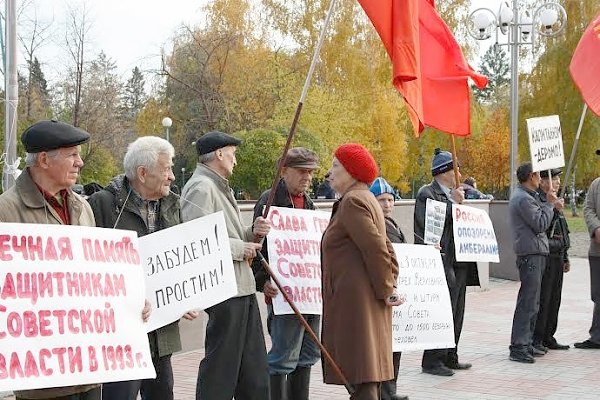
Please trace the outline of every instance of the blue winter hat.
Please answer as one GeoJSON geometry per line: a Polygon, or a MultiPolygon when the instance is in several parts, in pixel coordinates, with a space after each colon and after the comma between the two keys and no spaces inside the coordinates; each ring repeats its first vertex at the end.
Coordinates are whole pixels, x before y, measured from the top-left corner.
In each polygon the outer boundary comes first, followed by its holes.
{"type": "Polygon", "coordinates": [[[436,148],[434,152],[434,157],[433,157],[431,170],[432,176],[435,176],[444,173],[453,169],[453,165],[452,154],[447,151],[443,151],[439,148],[436,148]]]}
{"type": "Polygon", "coordinates": [[[370,190],[374,195],[376,197],[387,192],[395,197],[395,193],[396,193],[392,186],[383,178],[381,177],[377,177],[370,187],[370,190]]]}

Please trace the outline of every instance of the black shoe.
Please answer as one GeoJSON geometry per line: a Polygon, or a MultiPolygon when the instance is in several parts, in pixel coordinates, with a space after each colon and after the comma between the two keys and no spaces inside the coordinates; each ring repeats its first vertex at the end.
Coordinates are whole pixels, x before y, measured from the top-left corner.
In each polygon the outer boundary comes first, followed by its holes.
{"type": "Polygon", "coordinates": [[[540,357],[545,355],[546,354],[543,350],[538,348],[534,346],[531,346],[528,351],[528,354],[534,357],[540,357]]]}
{"type": "Polygon", "coordinates": [[[561,344],[555,341],[548,343],[546,343],[546,347],[549,349],[554,350],[566,350],[570,349],[570,346],[568,345],[561,344]]]}
{"type": "Polygon", "coordinates": [[[511,351],[509,356],[509,360],[524,363],[535,363],[535,359],[529,354],[525,352],[521,351],[511,351]]]}
{"type": "Polygon", "coordinates": [[[538,350],[544,353],[545,355],[548,351],[548,347],[547,347],[541,343],[535,343],[531,346],[538,350]]]}
{"type": "Polygon", "coordinates": [[[445,363],[445,366],[451,369],[456,370],[466,370],[471,368],[473,364],[469,363],[461,363],[457,361],[449,361],[445,363]]]}
{"type": "Polygon", "coordinates": [[[395,394],[390,397],[390,400],[409,400],[409,397],[407,396],[399,395],[395,394]]]}
{"type": "Polygon", "coordinates": [[[442,376],[450,376],[454,375],[454,371],[444,365],[439,365],[434,367],[428,368],[422,367],[422,372],[425,373],[433,375],[442,376]]]}
{"type": "Polygon", "coordinates": [[[574,347],[580,349],[600,349],[600,344],[592,341],[588,339],[583,342],[578,342],[574,344],[574,347]]]}

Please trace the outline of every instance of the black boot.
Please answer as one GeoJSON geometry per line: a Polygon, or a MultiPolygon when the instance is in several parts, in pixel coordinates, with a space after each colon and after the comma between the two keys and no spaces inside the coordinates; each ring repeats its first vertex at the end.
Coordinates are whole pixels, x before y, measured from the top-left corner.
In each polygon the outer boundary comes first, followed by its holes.
{"type": "Polygon", "coordinates": [[[286,375],[280,375],[270,375],[270,388],[271,400],[288,400],[287,393],[288,388],[287,387],[286,379],[286,375]]]}
{"type": "Polygon", "coordinates": [[[293,372],[288,375],[288,400],[309,400],[309,391],[310,377],[311,367],[300,367],[298,366],[293,372]]]}

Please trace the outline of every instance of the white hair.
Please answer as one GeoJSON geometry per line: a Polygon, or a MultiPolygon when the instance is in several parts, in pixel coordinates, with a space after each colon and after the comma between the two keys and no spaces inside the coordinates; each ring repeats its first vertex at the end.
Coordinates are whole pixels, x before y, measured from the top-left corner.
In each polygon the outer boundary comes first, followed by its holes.
{"type": "MultiPolygon", "coordinates": [[[[27,167],[37,166],[38,162],[39,156],[42,152],[31,153],[27,153],[26,151],[25,156],[25,163],[27,167]]],[[[59,153],[59,149],[55,149],[46,152],[50,158],[55,158],[57,157],[59,153]]]]}
{"type": "Polygon", "coordinates": [[[199,163],[206,164],[211,162],[216,159],[216,150],[211,152],[210,152],[199,156],[199,163]]]}
{"type": "Polygon", "coordinates": [[[157,166],[158,158],[160,154],[166,154],[172,159],[175,153],[174,147],[166,140],[155,136],[145,136],[137,139],[133,142],[129,144],[123,162],[125,174],[130,181],[137,179],[137,171],[138,167],[143,166],[147,168],[152,169],[157,166]]]}

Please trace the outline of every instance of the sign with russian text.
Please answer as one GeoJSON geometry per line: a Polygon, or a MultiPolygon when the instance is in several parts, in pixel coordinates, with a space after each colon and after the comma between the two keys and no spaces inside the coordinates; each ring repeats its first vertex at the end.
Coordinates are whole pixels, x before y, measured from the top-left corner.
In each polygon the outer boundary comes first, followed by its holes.
{"type": "MultiPolygon", "coordinates": [[[[266,239],[269,258],[269,265],[284,289],[302,314],[322,314],[321,270],[320,255],[321,237],[329,222],[330,213],[321,211],[276,207],[271,207],[268,218],[272,228],[266,239]]],[[[276,315],[293,314],[292,309],[281,294],[273,298],[272,304],[276,315]]]]}
{"type": "Polygon", "coordinates": [[[399,271],[397,292],[406,298],[402,305],[393,307],[392,328],[394,352],[412,350],[419,350],[455,347],[453,320],[450,298],[443,265],[440,253],[434,246],[407,244],[393,244],[399,266],[399,271]]]}
{"type": "Polygon", "coordinates": [[[445,202],[441,202],[428,198],[427,199],[426,204],[425,225],[423,242],[427,244],[439,244],[443,233],[446,215],[446,209],[447,205],[445,202]]]}
{"type": "Polygon", "coordinates": [[[456,204],[452,205],[453,226],[456,260],[460,262],[465,261],[499,262],[499,254],[497,240],[491,220],[486,211],[472,207],[456,204]]]}
{"type": "Polygon", "coordinates": [[[551,116],[539,117],[527,119],[527,125],[532,166],[534,171],[549,170],[553,168],[559,168],[565,166],[564,156],[564,152],[560,122],[557,114],[551,116]]]}
{"type": "Polygon", "coordinates": [[[146,295],[152,306],[153,311],[147,324],[147,330],[151,331],[178,320],[190,310],[207,308],[237,295],[237,287],[229,240],[223,211],[215,213],[168,228],[140,238],[140,252],[145,273],[146,295]]]}
{"type": "Polygon", "coordinates": [[[150,354],[147,335],[141,315],[145,296],[136,232],[75,226],[0,223],[0,391],[31,389],[150,378],[156,377],[150,354]]]}

